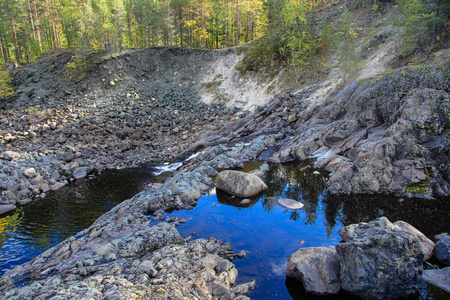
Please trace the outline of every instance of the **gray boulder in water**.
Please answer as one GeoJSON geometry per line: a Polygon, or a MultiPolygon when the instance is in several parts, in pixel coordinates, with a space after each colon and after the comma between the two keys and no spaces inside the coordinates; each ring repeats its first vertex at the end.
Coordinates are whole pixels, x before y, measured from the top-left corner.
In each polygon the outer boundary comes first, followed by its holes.
{"type": "Polygon", "coordinates": [[[445,235],[436,243],[435,254],[438,260],[447,265],[450,265],[450,236],[445,235]]]}
{"type": "Polygon", "coordinates": [[[240,197],[249,197],[255,195],[264,190],[267,189],[267,185],[257,176],[243,172],[237,171],[227,170],[219,173],[216,179],[216,188],[224,191],[230,194],[240,197]]]}
{"type": "Polygon", "coordinates": [[[291,255],[287,263],[286,274],[289,277],[293,277],[302,282],[306,291],[318,295],[322,295],[337,294],[340,290],[339,267],[339,261],[335,248],[317,247],[313,247],[311,248],[303,248],[291,255]]]}
{"type": "Polygon", "coordinates": [[[411,294],[417,291],[422,279],[424,252],[418,237],[397,227],[386,218],[382,217],[368,223],[362,223],[353,228],[351,234],[346,234],[347,241],[336,245],[336,250],[340,260],[340,270],[341,288],[364,299],[392,299],[411,294]]]}

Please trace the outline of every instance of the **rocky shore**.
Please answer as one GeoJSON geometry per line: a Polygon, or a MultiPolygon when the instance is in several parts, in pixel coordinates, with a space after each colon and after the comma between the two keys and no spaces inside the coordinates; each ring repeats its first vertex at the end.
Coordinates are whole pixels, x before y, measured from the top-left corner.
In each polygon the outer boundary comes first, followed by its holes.
{"type": "Polygon", "coordinates": [[[66,240],[25,264],[5,273],[2,277],[0,288],[3,294],[0,299],[44,299],[54,297],[61,299],[83,299],[87,298],[100,299],[139,299],[147,297],[154,299],[176,299],[186,297],[190,299],[245,299],[243,295],[250,291],[255,282],[235,285],[238,272],[230,261],[236,257],[230,246],[214,238],[208,240],[200,239],[190,242],[188,237],[181,237],[175,227],[185,220],[175,218],[166,220],[159,217],[167,210],[193,207],[200,196],[215,185],[210,178],[218,173],[210,167],[201,167],[192,172],[180,174],[169,180],[160,189],[149,189],[122,203],[101,217],[89,228],[66,240]],[[14,288],[14,282],[31,279],[33,281],[21,288],[14,288]]]}

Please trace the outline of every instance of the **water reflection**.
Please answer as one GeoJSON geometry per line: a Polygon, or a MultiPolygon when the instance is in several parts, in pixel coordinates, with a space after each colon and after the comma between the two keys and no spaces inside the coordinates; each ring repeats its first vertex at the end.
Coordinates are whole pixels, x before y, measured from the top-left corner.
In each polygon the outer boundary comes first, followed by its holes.
{"type": "MultiPolygon", "coordinates": [[[[439,199],[434,201],[418,199],[400,199],[395,197],[360,195],[349,197],[327,195],[325,191],[327,174],[318,174],[316,170],[305,164],[270,164],[270,170],[262,177],[269,188],[260,196],[250,198],[251,202],[248,206],[241,205],[242,198],[227,196],[218,191],[216,195],[205,196],[200,199],[196,207],[190,211],[175,211],[172,215],[183,217],[191,220],[177,228],[181,235],[186,236],[196,231],[201,238],[207,238],[212,235],[225,242],[229,242],[235,251],[248,250],[248,255],[243,259],[234,261],[239,273],[238,282],[244,282],[255,279],[257,283],[256,287],[248,296],[253,299],[320,299],[317,297],[306,293],[299,281],[285,277],[286,263],[290,255],[302,247],[332,247],[341,241],[337,231],[344,226],[354,223],[367,222],[384,215],[392,221],[403,220],[411,224],[429,236],[448,230],[449,220],[448,212],[450,202],[446,199],[439,199]],[[295,210],[286,209],[277,204],[279,198],[288,198],[296,200],[304,204],[303,208],[295,210]]],[[[434,287],[425,285],[420,293],[408,299],[443,299],[434,287]]],[[[321,299],[356,299],[349,294],[341,293],[321,299]]],[[[254,163],[245,167],[245,172],[260,168],[261,164],[254,163]]]]}
{"type": "Polygon", "coordinates": [[[243,203],[244,198],[243,198],[237,197],[229,194],[221,190],[217,189],[216,191],[218,202],[221,204],[237,207],[239,209],[247,207],[251,207],[257,203],[260,199],[262,195],[262,193],[249,197],[245,198],[249,200],[249,202],[247,203],[243,203]]]}
{"type": "Polygon", "coordinates": [[[150,182],[156,179],[152,173],[154,169],[150,167],[140,167],[140,168],[121,170],[108,170],[103,174],[91,180],[79,180],[56,191],[48,194],[46,198],[35,201],[19,209],[11,215],[0,217],[0,275],[9,269],[28,261],[63,240],[88,227],[100,216],[124,200],[128,199],[141,190],[150,182]]]}
{"type": "MultiPolygon", "coordinates": [[[[323,198],[326,182],[325,177],[318,174],[313,173],[318,171],[311,168],[307,163],[301,164],[290,164],[286,165],[278,164],[271,164],[270,171],[265,174],[264,180],[269,187],[262,198],[263,205],[268,213],[276,207],[276,198],[288,198],[300,201],[304,204],[303,210],[306,216],[305,224],[309,225],[313,225],[317,219],[317,213],[319,205],[319,201],[323,198]]],[[[300,215],[298,210],[289,210],[290,218],[295,221],[299,219],[300,215]]]]}

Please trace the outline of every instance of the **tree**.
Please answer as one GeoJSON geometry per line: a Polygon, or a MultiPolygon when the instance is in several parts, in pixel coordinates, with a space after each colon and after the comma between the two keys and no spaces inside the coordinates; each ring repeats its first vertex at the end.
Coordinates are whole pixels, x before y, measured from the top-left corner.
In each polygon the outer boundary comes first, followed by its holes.
{"type": "Polygon", "coordinates": [[[342,20],[337,38],[338,48],[337,55],[338,59],[344,70],[344,75],[343,80],[345,83],[347,74],[351,74],[355,66],[357,58],[355,48],[355,39],[357,38],[357,34],[352,23],[352,18],[349,11],[345,6],[342,16],[342,20]]]}
{"type": "Polygon", "coordinates": [[[0,64],[0,99],[7,99],[7,98],[12,96],[15,94],[14,91],[10,85],[11,78],[10,77],[8,72],[3,69],[4,68],[4,64],[2,61],[0,64]]]}
{"type": "Polygon", "coordinates": [[[405,37],[405,42],[402,49],[404,53],[409,54],[414,52],[422,54],[426,54],[428,49],[438,44],[441,39],[441,35],[444,34],[448,26],[445,21],[449,16],[449,5],[440,0],[400,0],[401,5],[401,10],[405,17],[404,25],[405,29],[404,33],[405,37]]]}

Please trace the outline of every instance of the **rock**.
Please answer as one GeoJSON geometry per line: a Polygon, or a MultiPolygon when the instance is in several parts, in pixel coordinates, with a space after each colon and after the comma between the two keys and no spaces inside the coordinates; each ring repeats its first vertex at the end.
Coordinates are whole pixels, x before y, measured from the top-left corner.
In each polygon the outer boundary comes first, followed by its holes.
{"type": "Polygon", "coordinates": [[[0,205],[0,215],[16,209],[16,206],[12,204],[7,204],[3,205],[0,205]]]}
{"type": "Polygon", "coordinates": [[[20,159],[21,155],[17,152],[11,151],[4,151],[2,155],[2,159],[3,158],[7,160],[16,160],[20,159]]]}
{"type": "Polygon", "coordinates": [[[447,265],[450,265],[450,236],[446,235],[442,236],[440,240],[436,243],[435,252],[435,256],[436,256],[438,260],[447,265]]]}
{"type": "Polygon", "coordinates": [[[37,174],[35,169],[33,168],[29,168],[25,170],[23,174],[28,178],[32,178],[36,177],[37,174]]]}
{"type": "Polygon", "coordinates": [[[283,199],[278,199],[277,202],[279,205],[285,208],[294,210],[302,208],[304,205],[304,204],[292,199],[281,198],[283,199]]]}
{"type": "Polygon", "coordinates": [[[441,288],[450,293],[450,267],[446,267],[446,268],[435,270],[424,270],[423,275],[423,279],[428,282],[441,288]]]}
{"type": "Polygon", "coordinates": [[[123,152],[129,149],[130,149],[131,146],[129,142],[127,141],[125,141],[121,143],[117,146],[117,149],[121,152],[123,152]]]}
{"type": "Polygon", "coordinates": [[[74,157],[72,152],[68,152],[64,153],[64,158],[63,158],[65,162],[69,162],[73,160],[74,158],[74,157]]]}
{"type": "Polygon", "coordinates": [[[22,206],[27,204],[31,202],[32,202],[32,200],[28,198],[26,198],[20,201],[19,202],[20,205],[22,206]]]}
{"type": "Polygon", "coordinates": [[[417,237],[404,230],[400,230],[386,218],[382,217],[368,223],[362,223],[355,227],[352,233],[347,235],[348,241],[336,245],[336,250],[340,260],[341,287],[350,293],[365,299],[392,299],[411,294],[417,291],[420,286],[424,255],[422,245],[417,237]]]}
{"type": "Polygon", "coordinates": [[[287,119],[287,122],[290,123],[297,121],[297,115],[295,114],[290,114],[287,119]]]}
{"type": "Polygon", "coordinates": [[[293,277],[302,282],[306,291],[318,295],[325,295],[336,294],[340,291],[339,266],[339,260],[335,249],[322,247],[314,247],[312,248],[302,248],[290,256],[287,265],[286,272],[286,276],[293,277]]]}
{"type": "Polygon", "coordinates": [[[10,190],[6,190],[1,192],[2,199],[0,199],[0,204],[15,204],[17,200],[16,197],[16,195],[10,190]]]}
{"type": "Polygon", "coordinates": [[[248,294],[254,287],[256,283],[255,280],[252,280],[251,282],[240,284],[236,286],[234,286],[231,290],[231,292],[236,294],[243,295],[248,294]]]}
{"type": "Polygon", "coordinates": [[[58,182],[54,184],[49,188],[53,191],[55,191],[61,188],[67,184],[62,182],[58,182]]]}
{"type": "Polygon", "coordinates": [[[30,182],[31,184],[35,186],[39,186],[44,183],[44,177],[40,175],[35,176],[32,180],[31,178],[30,182]]]}
{"type": "Polygon", "coordinates": [[[394,225],[398,226],[401,230],[404,230],[418,237],[418,238],[424,249],[424,261],[426,261],[432,257],[433,256],[433,252],[436,246],[434,242],[428,238],[421,232],[411,225],[403,221],[398,221],[394,222],[394,225]]]}
{"type": "Polygon", "coordinates": [[[86,167],[80,167],[75,169],[72,175],[75,179],[78,179],[83,178],[87,176],[88,168],[86,167]]]}
{"type": "Polygon", "coordinates": [[[267,185],[258,177],[254,175],[238,171],[225,170],[219,173],[216,179],[216,188],[220,189],[230,194],[240,197],[249,197],[255,195],[263,190],[267,189],[267,185]]]}

